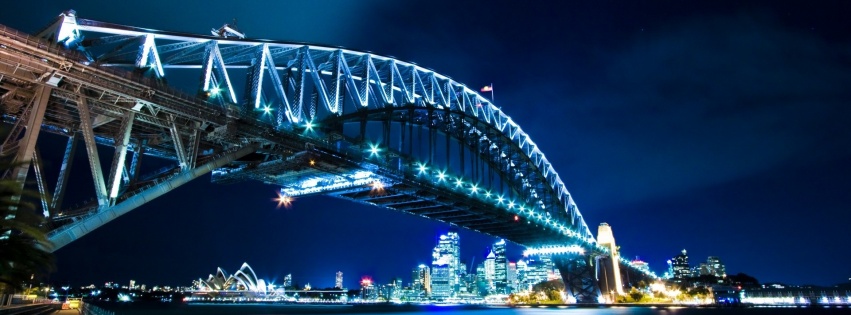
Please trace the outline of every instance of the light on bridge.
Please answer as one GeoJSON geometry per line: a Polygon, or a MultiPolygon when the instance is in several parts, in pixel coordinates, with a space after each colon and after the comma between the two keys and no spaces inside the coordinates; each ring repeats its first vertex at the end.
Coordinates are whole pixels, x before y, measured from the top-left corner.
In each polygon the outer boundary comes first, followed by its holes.
{"type": "Polygon", "coordinates": [[[265,105],[263,109],[264,114],[270,114],[272,110],[271,106],[265,105]]]}
{"type": "Polygon", "coordinates": [[[286,208],[290,208],[294,199],[294,198],[291,197],[283,194],[279,192],[278,197],[273,199],[273,200],[277,202],[277,207],[279,210],[282,206],[286,208]]]}
{"type": "Polygon", "coordinates": [[[419,173],[419,174],[423,174],[424,173],[427,171],[427,167],[426,167],[425,163],[419,163],[418,167],[419,173]]]}
{"type": "Polygon", "coordinates": [[[503,196],[498,196],[497,199],[498,204],[502,204],[504,201],[504,200],[503,196]]]}
{"type": "Polygon", "coordinates": [[[461,178],[457,178],[455,182],[457,188],[458,187],[462,187],[463,185],[463,180],[461,178]]]}
{"type": "Polygon", "coordinates": [[[215,87],[211,89],[210,92],[212,96],[218,96],[220,94],[221,90],[220,88],[216,87],[215,87]]]}
{"type": "Polygon", "coordinates": [[[583,248],[577,245],[572,245],[568,246],[547,246],[536,248],[529,248],[523,252],[523,256],[538,255],[564,254],[578,254],[583,255],[585,251],[583,248]]]}
{"type": "Polygon", "coordinates": [[[471,184],[471,188],[470,189],[472,193],[472,194],[476,194],[478,192],[478,188],[476,184],[471,184]]]}
{"type": "Polygon", "coordinates": [[[370,144],[370,150],[369,148],[370,153],[370,157],[376,156],[379,154],[380,150],[379,146],[374,144],[370,144]]]}
{"type": "Polygon", "coordinates": [[[439,171],[437,176],[439,181],[445,181],[446,177],[446,175],[444,171],[439,171]]]}
{"type": "Polygon", "coordinates": [[[312,131],[314,126],[315,125],[311,122],[309,122],[311,121],[305,122],[305,125],[306,131],[312,131]]]}

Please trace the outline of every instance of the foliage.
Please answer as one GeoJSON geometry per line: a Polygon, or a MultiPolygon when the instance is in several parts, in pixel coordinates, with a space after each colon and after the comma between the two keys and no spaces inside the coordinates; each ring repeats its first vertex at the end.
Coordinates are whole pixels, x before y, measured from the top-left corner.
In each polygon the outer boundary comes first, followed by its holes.
{"type": "Polygon", "coordinates": [[[533,286],[532,291],[528,292],[511,294],[509,297],[509,302],[513,304],[560,304],[564,303],[562,292],[565,290],[565,284],[560,280],[553,280],[541,282],[533,286]]]}
{"type": "MultiPolygon", "coordinates": [[[[44,219],[35,212],[35,205],[28,199],[37,197],[37,193],[23,189],[19,183],[13,179],[0,179],[0,292],[7,292],[20,289],[35,276],[44,274],[53,269],[53,255],[48,251],[51,246],[43,226],[44,219]]],[[[14,164],[7,161],[0,161],[0,174],[22,164],[14,164]]]]}

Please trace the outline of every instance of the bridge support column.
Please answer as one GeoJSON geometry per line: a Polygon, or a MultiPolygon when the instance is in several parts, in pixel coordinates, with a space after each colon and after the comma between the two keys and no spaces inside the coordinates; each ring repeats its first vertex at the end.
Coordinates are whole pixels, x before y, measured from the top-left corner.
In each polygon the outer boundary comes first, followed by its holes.
{"type": "Polygon", "coordinates": [[[93,180],[95,187],[95,191],[99,206],[103,207],[108,205],[109,201],[107,194],[106,186],[98,152],[92,123],[92,119],[88,105],[88,101],[85,96],[81,96],[78,101],[78,108],[80,119],[80,127],[86,149],[93,180]]]}
{"type": "Polygon", "coordinates": [[[98,213],[94,214],[51,233],[48,237],[53,246],[49,251],[54,251],[89,233],[95,229],[136,208],[179,187],[184,184],[242,157],[254,152],[258,146],[254,144],[250,144],[238,150],[229,152],[214,160],[191,170],[184,172],[142,192],[128,198],[115,205],[101,209],[98,213]]]}
{"type": "Polygon", "coordinates": [[[559,270],[563,279],[567,295],[574,297],[577,303],[598,303],[601,293],[595,275],[595,268],[588,256],[570,255],[556,255],[552,257],[555,265],[559,270]]]}

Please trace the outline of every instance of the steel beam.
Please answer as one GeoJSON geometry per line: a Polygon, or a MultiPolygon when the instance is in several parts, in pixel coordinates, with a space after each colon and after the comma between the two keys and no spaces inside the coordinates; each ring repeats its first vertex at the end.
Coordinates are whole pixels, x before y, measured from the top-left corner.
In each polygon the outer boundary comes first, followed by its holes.
{"type": "Polygon", "coordinates": [[[189,164],[187,160],[186,153],[180,134],[180,131],[173,116],[169,116],[170,126],[171,124],[170,130],[169,128],[171,134],[173,143],[176,153],[179,162],[182,170],[189,169],[189,164]]]}
{"type": "Polygon", "coordinates": [[[50,250],[54,251],[82,237],[95,229],[136,208],[175,189],[188,182],[208,173],[233,161],[256,151],[259,146],[255,144],[250,144],[238,150],[228,152],[210,162],[176,176],[110,207],[102,209],[97,213],[50,233],[48,237],[53,246],[50,250]]]}
{"type": "Polygon", "coordinates": [[[108,197],[102,169],[98,153],[92,125],[92,120],[88,104],[88,100],[85,96],[81,96],[77,102],[80,119],[80,126],[87,152],[87,156],[92,174],[97,199],[100,206],[105,206],[110,202],[108,197]]]}
{"type": "MultiPolygon", "coordinates": [[[[52,89],[51,87],[42,85],[38,87],[38,90],[32,104],[29,115],[26,122],[24,136],[18,142],[18,150],[14,161],[19,164],[13,170],[12,177],[22,189],[26,181],[31,159],[35,151],[35,147],[39,133],[40,133],[45,111],[47,107],[52,89]]],[[[19,200],[20,196],[12,198],[15,204],[19,200]]]]}
{"type": "Polygon", "coordinates": [[[119,130],[119,134],[115,137],[115,151],[108,179],[111,181],[109,197],[111,203],[115,201],[115,199],[118,195],[122,182],[122,173],[125,167],[125,163],[128,145],[130,140],[131,132],[135,116],[135,112],[129,111],[121,122],[121,126],[119,130]]]}
{"type": "Polygon", "coordinates": [[[136,147],[131,164],[129,172],[130,183],[131,185],[136,183],[138,179],[139,174],[141,167],[141,160],[143,156],[145,151],[145,147],[147,144],[147,140],[141,140],[136,147]]]}
{"type": "Polygon", "coordinates": [[[71,170],[76,149],[77,136],[75,132],[69,138],[64,154],[62,164],[52,200],[50,208],[54,210],[61,207],[71,170]]]}
{"type": "Polygon", "coordinates": [[[50,194],[47,187],[45,183],[43,171],[43,165],[41,157],[38,148],[33,152],[32,160],[33,166],[40,197],[40,201],[44,217],[50,217],[50,203],[49,199],[50,194]]]}

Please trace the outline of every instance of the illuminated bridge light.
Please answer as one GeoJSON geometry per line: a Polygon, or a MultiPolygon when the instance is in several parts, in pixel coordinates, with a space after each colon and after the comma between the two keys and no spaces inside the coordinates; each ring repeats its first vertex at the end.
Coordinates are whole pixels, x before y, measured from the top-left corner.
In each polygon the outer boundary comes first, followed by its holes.
{"type": "Polygon", "coordinates": [[[478,188],[477,185],[473,184],[471,184],[471,188],[470,189],[473,194],[476,194],[478,192],[478,188]]]}
{"type": "Polygon", "coordinates": [[[515,204],[513,203],[515,202],[511,201],[508,203],[508,208],[511,209],[513,208],[515,204]]]}
{"type": "Polygon", "coordinates": [[[210,90],[211,95],[216,96],[220,94],[221,90],[220,88],[216,87],[215,87],[210,90]]]}
{"type": "Polygon", "coordinates": [[[456,187],[462,187],[463,185],[463,181],[460,177],[458,178],[457,178],[455,183],[456,185],[456,187]]]}
{"type": "Polygon", "coordinates": [[[444,171],[439,171],[437,176],[439,181],[445,181],[446,177],[446,175],[444,171]]]}
{"type": "Polygon", "coordinates": [[[419,163],[418,167],[419,173],[420,174],[422,174],[426,172],[427,170],[427,168],[425,163],[419,163]]]}
{"type": "Polygon", "coordinates": [[[491,197],[491,193],[489,191],[485,191],[485,197],[489,198],[491,197]]]}
{"type": "Polygon", "coordinates": [[[497,199],[498,204],[502,204],[504,201],[504,200],[503,196],[498,196],[497,199]]]}
{"type": "Polygon", "coordinates": [[[378,145],[370,144],[370,157],[379,155],[380,149],[378,145]]]}
{"type": "Polygon", "coordinates": [[[547,246],[536,248],[529,248],[523,252],[523,256],[541,255],[564,254],[575,254],[584,255],[585,251],[583,248],[577,245],[572,245],[568,246],[547,246]]]}
{"type": "Polygon", "coordinates": [[[263,109],[264,113],[267,114],[271,113],[272,109],[270,106],[266,105],[265,105],[263,109]]]}
{"type": "Polygon", "coordinates": [[[305,127],[307,131],[311,131],[313,129],[314,125],[312,122],[308,121],[309,122],[305,122],[305,127]]]}

